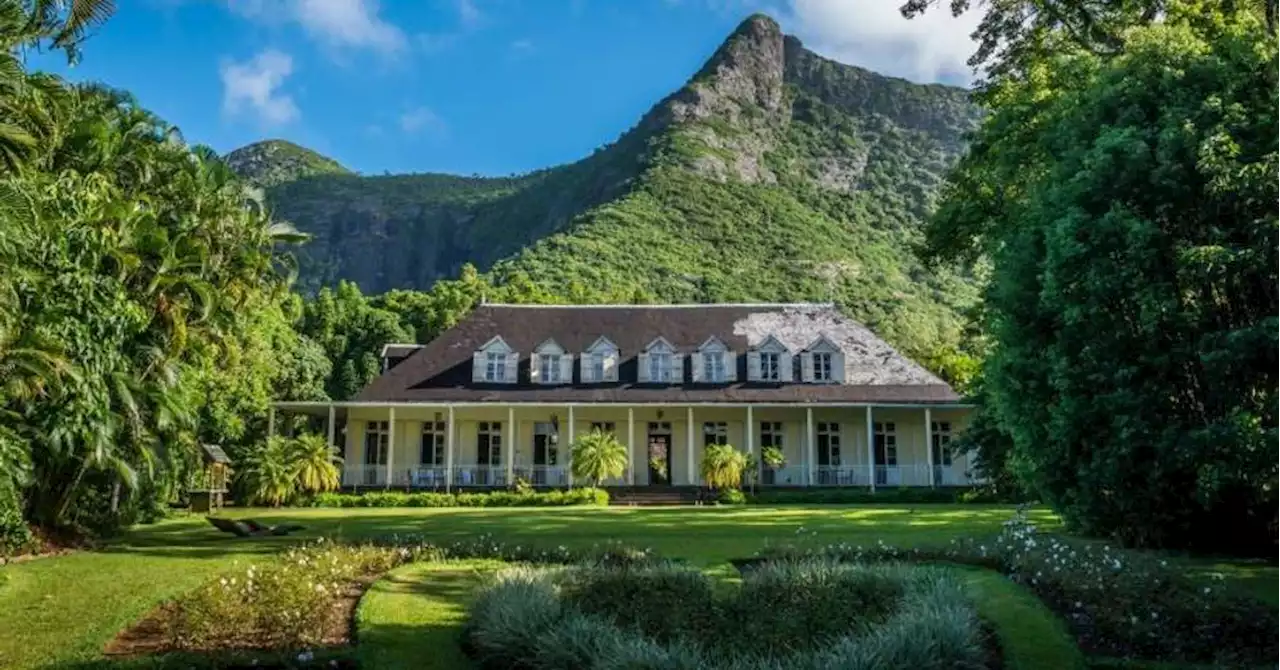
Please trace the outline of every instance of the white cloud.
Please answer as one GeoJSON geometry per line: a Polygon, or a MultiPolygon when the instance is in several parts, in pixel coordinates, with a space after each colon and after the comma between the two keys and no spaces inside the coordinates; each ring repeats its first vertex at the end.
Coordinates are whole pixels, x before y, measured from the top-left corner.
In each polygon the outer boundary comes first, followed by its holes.
{"type": "Polygon", "coordinates": [[[533,51],[535,47],[533,42],[527,38],[525,39],[519,39],[511,42],[510,47],[512,51],[523,53],[529,53],[533,51]]]}
{"type": "Polygon", "coordinates": [[[445,123],[437,114],[427,107],[417,107],[402,114],[399,119],[399,123],[402,130],[409,134],[429,133],[435,135],[443,134],[446,129],[445,123]]]}
{"type": "Polygon", "coordinates": [[[379,17],[380,6],[378,0],[227,0],[232,10],[251,19],[272,22],[295,22],[314,38],[333,48],[368,49],[389,55],[400,52],[408,43],[401,29],[379,17]]]}
{"type": "Polygon", "coordinates": [[[970,37],[980,18],[980,11],[971,10],[957,18],[952,16],[946,3],[933,7],[922,16],[906,19],[899,12],[903,0],[788,0],[789,7],[783,17],[784,27],[802,40],[808,48],[835,60],[868,68],[881,73],[918,81],[968,84],[972,79],[972,72],[965,62],[977,47],[970,37]]]}
{"type": "Polygon", "coordinates": [[[457,7],[460,21],[463,26],[473,26],[479,22],[482,18],[482,14],[476,6],[473,0],[458,0],[457,7]]]}
{"type": "Polygon", "coordinates": [[[225,61],[219,69],[224,88],[223,112],[233,117],[251,111],[264,125],[280,125],[296,120],[299,116],[299,111],[291,96],[280,91],[284,82],[293,72],[293,60],[288,54],[268,48],[251,59],[243,62],[225,61]]]}

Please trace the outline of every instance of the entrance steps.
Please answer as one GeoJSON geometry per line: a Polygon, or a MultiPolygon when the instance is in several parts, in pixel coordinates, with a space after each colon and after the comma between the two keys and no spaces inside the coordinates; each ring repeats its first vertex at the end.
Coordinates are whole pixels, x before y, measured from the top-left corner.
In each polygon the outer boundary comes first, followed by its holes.
{"type": "Polygon", "coordinates": [[[688,486],[638,486],[634,487],[612,487],[608,489],[611,505],[627,506],[688,505],[697,504],[705,493],[698,487],[688,486]]]}

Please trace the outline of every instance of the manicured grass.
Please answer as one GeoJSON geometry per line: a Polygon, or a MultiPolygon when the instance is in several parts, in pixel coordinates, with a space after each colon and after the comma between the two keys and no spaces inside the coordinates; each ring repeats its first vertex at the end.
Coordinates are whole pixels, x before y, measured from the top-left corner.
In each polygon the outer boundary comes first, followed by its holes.
{"type": "MultiPolygon", "coordinates": [[[[1010,507],[935,504],[833,507],[723,508],[557,508],[441,509],[407,508],[238,510],[227,516],[251,516],[269,523],[300,523],[308,528],[296,537],[241,539],[217,532],[200,518],[177,519],[135,529],[104,549],[0,567],[0,668],[44,668],[100,658],[100,650],[113,636],[163,600],[191,588],[232,565],[262,560],[292,541],[321,536],[352,538],[410,532],[442,541],[488,533],[505,542],[546,546],[582,546],[618,540],[708,567],[713,574],[731,575],[726,559],[749,556],[768,543],[819,544],[833,542],[872,544],[879,540],[904,547],[944,544],[962,536],[995,533],[1014,510],[1010,507]]],[[[372,600],[361,613],[388,622],[372,639],[406,639],[391,627],[402,618],[405,625],[436,621],[435,633],[446,635],[443,622],[457,616],[467,596],[452,588],[465,578],[461,574],[421,581],[427,593],[395,591],[413,586],[391,582],[378,586],[381,605],[372,600]]],[[[1024,613],[1039,603],[1009,596],[1007,621],[1029,627],[1019,639],[1047,640],[1024,613]]],[[[1227,580],[1242,576],[1260,589],[1269,582],[1274,597],[1275,567],[1248,568],[1247,575],[1227,574],[1227,580]]],[[[1058,523],[1046,509],[1033,510],[1032,519],[1046,529],[1058,523]]],[[[979,578],[1008,584],[994,575],[979,578]]],[[[455,647],[434,652],[453,655],[455,647]]]]}
{"type": "Polygon", "coordinates": [[[413,564],[397,569],[375,584],[362,600],[356,618],[359,642],[357,657],[363,668],[418,668],[422,670],[445,670],[471,667],[459,644],[460,628],[465,621],[468,603],[485,578],[502,567],[503,563],[492,561],[459,561],[461,562],[413,564]]]}
{"type": "Polygon", "coordinates": [[[1005,666],[1008,670],[1052,669],[1073,670],[1084,667],[1084,658],[1062,622],[1029,591],[992,571],[959,567],[955,568],[966,580],[981,617],[995,627],[1004,658],[1005,666]]]}

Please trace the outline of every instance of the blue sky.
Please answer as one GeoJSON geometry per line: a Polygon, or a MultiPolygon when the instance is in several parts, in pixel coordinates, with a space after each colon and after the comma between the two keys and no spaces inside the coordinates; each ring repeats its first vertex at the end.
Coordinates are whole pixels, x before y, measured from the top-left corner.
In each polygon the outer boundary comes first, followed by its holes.
{"type": "Polygon", "coordinates": [[[226,151],[263,138],[284,138],[315,149],[362,173],[443,172],[494,175],[517,173],[575,160],[629,128],[654,103],[684,83],[742,19],[755,10],[772,15],[811,48],[829,57],[918,81],[966,82],[972,16],[954,19],[940,12],[910,22],[897,15],[895,0],[331,0],[119,0],[117,14],[86,43],[81,64],[69,70],[56,54],[32,56],[33,67],[57,71],[74,80],[96,80],[133,92],[144,105],[180,127],[188,140],[226,151]]]}

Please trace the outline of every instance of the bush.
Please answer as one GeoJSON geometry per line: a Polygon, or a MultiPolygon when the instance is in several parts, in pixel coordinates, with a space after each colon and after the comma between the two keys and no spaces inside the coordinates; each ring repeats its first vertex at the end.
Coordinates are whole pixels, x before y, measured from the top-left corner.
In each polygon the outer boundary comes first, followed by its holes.
{"type": "Polygon", "coordinates": [[[21,498],[6,473],[0,475],[0,556],[11,556],[31,552],[36,548],[36,541],[22,515],[21,498]]]}
{"type": "Polygon", "coordinates": [[[470,651],[482,667],[538,670],[616,667],[756,670],[767,668],[867,668],[982,667],[985,659],[979,623],[959,584],[939,570],[898,566],[860,566],[827,562],[775,564],[748,574],[737,592],[717,598],[710,579],[700,571],[668,564],[621,568],[594,566],[552,569],[517,568],[506,571],[476,599],[464,634],[470,651]]]}
{"type": "Polygon", "coordinates": [[[375,491],[361,494],[321,493],[311,497],[307,504],[316,507],[427,507],[431,508],[454,507],[569,506],[585,505],[606,506],[609,502],[609,496],[606,490],[595,488],[573,488],[575,489],[527,493],[507,491],[499,491],[479,493],[462,493],[375,491]]]}
{"type": "Polygon", "coordinates": [[[747,503],[748,499],[746,495],[740,489],[725,489],[718,492],[717,501],[719,504],[732,505],[743,505],[747,503]]]}
{"type": "Polygon", "coordinates": [[[1273,663],[1278,655],[1275,633],[1278,624],[1276,610],[1243,593],[1195,582],[1167,562],[1153,556],[1089,542],[1067,540],[1038,533],[1021,511],[993,538],[956,541],[946,548],[905,550],[882,544],[866,547],[838,543],[814,549],[774,545],[756,556],[764,562],[822,559],[858,563],[892,561],[938,561],[967,564],[999,571],[1033,591],[1047,606],[1064,619],[1083,650],[1096,655],[1166,661],[1236,665],[1273,663]]]}
{"type": "Polygon", "coordinates": [[[994,490],[982,488],[945,487],[941,488],[902,487],[890,489],[880,489],[873,493],[868,489],[856,488],[764,489],[748,497],[751,503],[771,505],[776,504],[865,504],[878,503],[901,504],[954,503],[990,503],[1017,502],[997,494],[994,490]]]}

